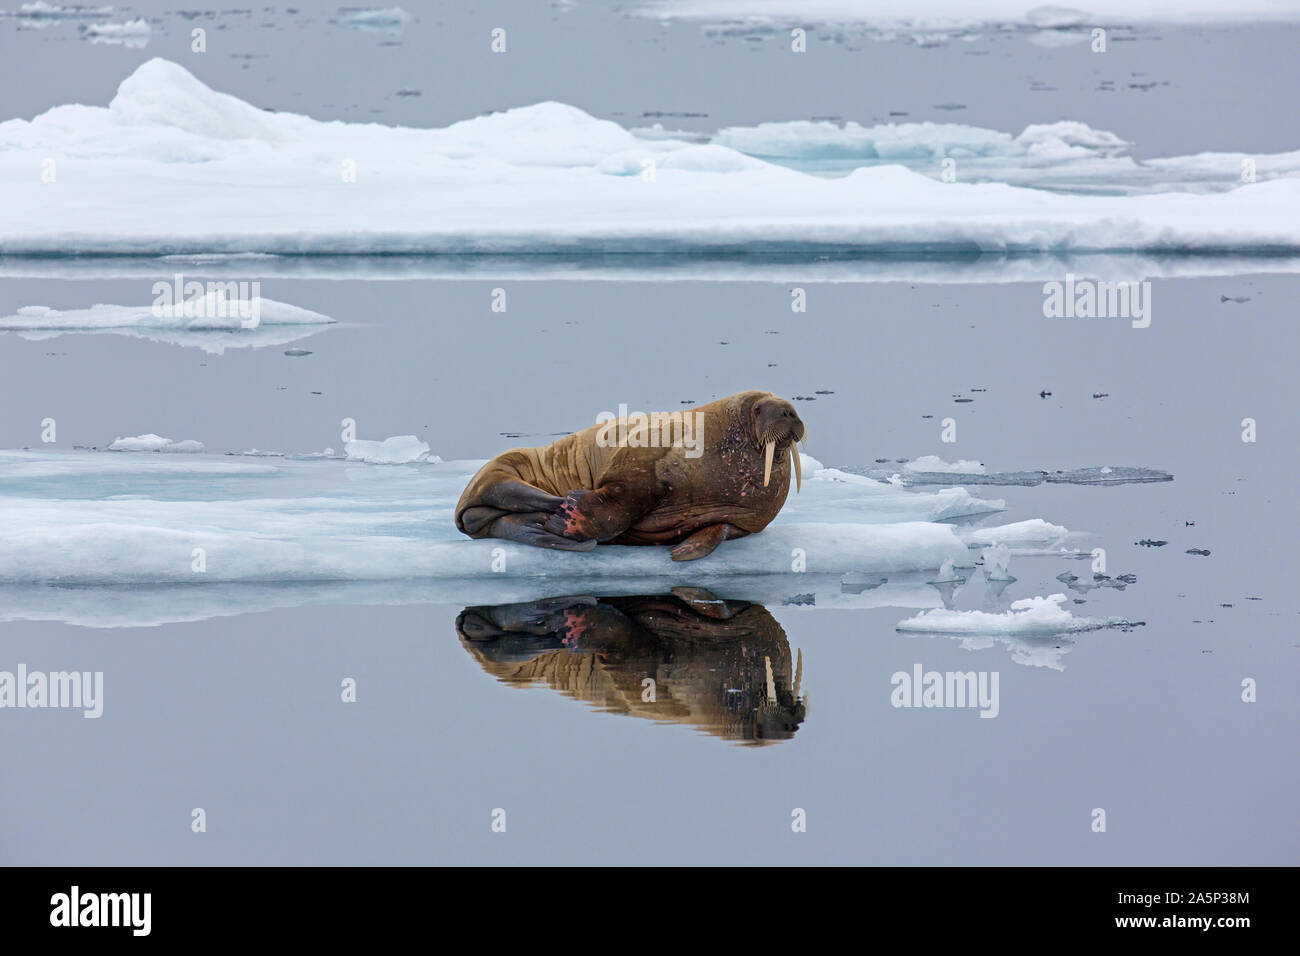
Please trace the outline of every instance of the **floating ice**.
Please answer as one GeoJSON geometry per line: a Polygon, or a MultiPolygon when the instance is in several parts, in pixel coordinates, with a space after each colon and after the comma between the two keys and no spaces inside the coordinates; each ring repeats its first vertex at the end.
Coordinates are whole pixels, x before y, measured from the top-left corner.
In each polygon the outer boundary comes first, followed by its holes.
{"type": "Polygon", "coordinates": [[[112,23],[94,24],[84,27],[84,33],[92,42],[125,46],[129,48],[142,48],[147,45],[152,34],[150,24],[142,18],[120,23],[112,23]]]}
{"type": "Polygon", "coordinates": [[[346,7],[340,8],[336,20],[339,24],[361,30],[400,33],[412,17],[401,7],[383,8],[362,8],[346,7]]]}
{"type": "MultiPolygon", "coordinates": [[[[305,116],[267,112],[234,97],[214,92],[177,64],[153,58],[124,81],[109,107],[59,106],[33,119],[0,122],[0,183],[24,183],[49,155],[59,156],[59,189],[10,189],[0,227],[0,254],[393,253],[691,253],[829,251],[951,252],[1122,251],[1275,253],[1300,249],[1300,178],[1288,175],[1211,194],[1176,192],[1128,196],[1061,196],[994,183],[945,183],[894,165],[858,168],[840,178],[822,178],[755,159],[723,145],[641,139],[619,126],[559,103],[542,103],[430,130],[318,121],[305,116]],[[352,159],[362,174],[340,190],[341,157],[352,159]]],[[[1046,139],[1073,149],[1097,148],[1070,142],[1057,127],[1046,139]]]]}
{"type": "Polygon", "coordinates": [[[962,529],[961,536],[971,547],[981,547],[1002,546],[1008,548],[1008,554],[1048,553],[1055,549],[1060,549],[1069,532],[1066,528],[1048,522],[1042,519],[1030,519],[998,527],[962,529]]]}
{"type": "Polygon", "coordinates": [[[67,7],[49,3],[44,0],[34,0],[34,2],[23,2],[16,11],[0,11],[0,17],[16,17],[32,20],[88,19],[111,15],[115,10],[110,6],[96,7],[77,5],[67,7]]]}
{"type": "Polygon", "coordinates": [[[903,465],[904,471],[911,473],[937,473],[971,475],[981,475],[985,473],[985,466],[980,462],[962,459],[952,463],[947,462],[933,455],[918,458],[903,465]]]}
{"type": "Polygon", "coordinates": [[[206,450],[203,443],[191,439],[176,441],[150,433],[139,436],[118,438],[107,446],[107,450],[123,452],[162,452],[201,453],[206,450]]]}
{"type": "Polygon", "coordinates": [[[439,463],[442,459],[434,455],[431,459],[429,445],[412,435],[390,437],[382,441],[364,440],[355,440],[345,443],[344,448],[348,460],[385,464],[403,464],[429,461],[439,463]]]}
{"type": "Polygon", "coordinates": [[[988,581],[1005,582],[1012,582],[1016,580],[1009,572],[1009,565],[1012,554],[1005,544],[998,544],[983,550],[982,556],[985,577],[988,581]]]}
{"type": "Polygon", "coordinates": [[[958,611],[938,608],[924,611],[899,623],[896,630],[904,632],[993,635],[1004,634],[1057,634],[1091,630],[1130,624],[1119,619],[1097,619],[1077,617],[1062,606],[1067,599],[1064,594],[1054,594],[1046,597],[1032,597],[1013,602],[1008,612],[958,611]]]}
{"type": "MultiPolygon", "coordinates": [[[[590,581],[680,583],[683,566],[670,561],[667,548],[603,546],[584,554],[549,551],[493,539],[473,541],[456,532],[452,519],[455,501],[482,461],[432,462],[384,467],[335,459],[241,458],[206,455],[168,456],[41,452],[0,452],[0,583],[127,584],[424,579],[481,581],[478,600],[491,601],[490,587],[515,586],[518,592],[591,587],[590,581]],[[195,548],[206,556],[203,571],[194,571],[195,548]]],[[[895,490],[867,479],[840,480],[833,469],[808,469],[803,494],[792,497],[774,523],[762,533],[732,542],[689,568],[691,579],[769,576],[767,595],[812,592],[814,578],[824,579],[816,598],[824,604],[856,599],[840,584],[843,574],[931,572],[946,562],[969,563],[967,543],[951,525],[928,520],[953,506],[950,495],[895,490]]],[[[159,436],[139,436],[130,447],[167,447],[159,436]]],[[[405,439],[390,457],[401,458],[424,444],[405,439]]],[[[869,592],[889,594],[889,585],[869,592]]]]}
{"type": "Polygon", "coordinates": [[[200,348],[209,353],[220,354],[227,348],[281,345],[312,335],[335,320],[315,312],[266,298],[259,298],[256,325],[249,328],[251,309],[227,297],[223,291],[189,299],[178,308],[97,304],[85,309],[58,310],[38,305],[20,307],[14,315],[0,317],[0,332],[15,331],[25,338],[40,340],[70,333],[113,333],[166,343],[200,348]],[[193,306],[187,316],[185,306],[193,306]]]}

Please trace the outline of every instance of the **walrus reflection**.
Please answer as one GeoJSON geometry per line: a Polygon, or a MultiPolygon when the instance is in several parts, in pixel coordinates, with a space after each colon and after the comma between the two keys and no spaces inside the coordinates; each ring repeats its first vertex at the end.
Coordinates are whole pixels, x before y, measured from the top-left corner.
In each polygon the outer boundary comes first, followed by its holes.
{"type": "Polygon", "coordinates": [[[725,739],[755,745],[792,737],[806,716],[806,699],[801,697],[802,655],[792,667],[791,650],[784,630],[763,605],[723,600],[700,588],[675,588],[671,594],[600,598],[581,596],[552,598],[523,604],[466,607],[455,623],[463,644],[486,671],[504,683],[520,686],[543,684],[609,712],[689,725],[725,739]]]}

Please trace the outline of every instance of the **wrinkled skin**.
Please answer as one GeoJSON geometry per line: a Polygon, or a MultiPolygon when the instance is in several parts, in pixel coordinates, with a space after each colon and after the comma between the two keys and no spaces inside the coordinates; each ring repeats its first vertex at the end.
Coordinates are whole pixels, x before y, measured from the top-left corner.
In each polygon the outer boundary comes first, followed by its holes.
{"type": "Polygon", "coordinates": [[[455,623],[463,645],[487,672],[503,682],[515,685],[544,684],[610,712],[686,724],[722,738],[752,745],[792,738],[806,715],[806,701],[800,695],[802,656],[794,663],[786,633],[763,605],[720,599],[701,588],[677,588],[670,594],[598,598],[586,595],[552,598],[523,604],[466,607],[455,623]],[[646,678],[653,680],[654,695],[646,695],[646,678]]]}
{"type": "Polygon", "coordinates": [[[692,560],[709,554],[723,541],[763,531],[785,502],[805,427],[791,403],[769,392],[751,391],[678,412],[696,417],[701,454],[694,458],[680,440],[668,447],[635,447],[636,439],[611,442],[609,426],[596,425],[539,448],[518,448],[502,453],[484,466],[469,483],[456,508],[457,529],[474,538],[496,537],[548,548],[583,551],[602,543],[630,545],[674,545],[673,560],[692,560]]]}

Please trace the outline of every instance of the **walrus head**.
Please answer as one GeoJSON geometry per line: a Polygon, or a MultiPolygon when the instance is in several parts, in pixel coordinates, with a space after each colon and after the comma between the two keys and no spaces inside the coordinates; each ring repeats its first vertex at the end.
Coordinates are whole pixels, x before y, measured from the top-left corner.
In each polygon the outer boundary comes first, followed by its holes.
{"type": "Polygon", "coordinates": [[[764,452],[764,488],[769,485],[774,457],[778,452],[783,456],[788,452],[791,456],[797,491],[801,490],[801,467],[798,449],[796,443],[805,440],[806,429],[792,403],[770,392],[755,399],[750,408],[750,418],[757,447],[764,452]]]}

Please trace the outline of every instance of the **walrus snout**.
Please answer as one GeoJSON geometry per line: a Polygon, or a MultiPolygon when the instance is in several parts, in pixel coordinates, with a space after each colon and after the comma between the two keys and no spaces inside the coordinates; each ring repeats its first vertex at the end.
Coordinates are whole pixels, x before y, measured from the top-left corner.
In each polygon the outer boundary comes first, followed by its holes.
{"type": "Polygon", "coordinates": [[[789,450],[796,481],[796,490],[801,492],[801,464],[796,443],[805,440],[806,429],[792,403],[775,395],[768,395],[755,402],[752,409],[756,437],[759,445],[764,451],[764,488],[770,484],[771,471],[775,453],[779,449],[783,455],[789,450]]]}

